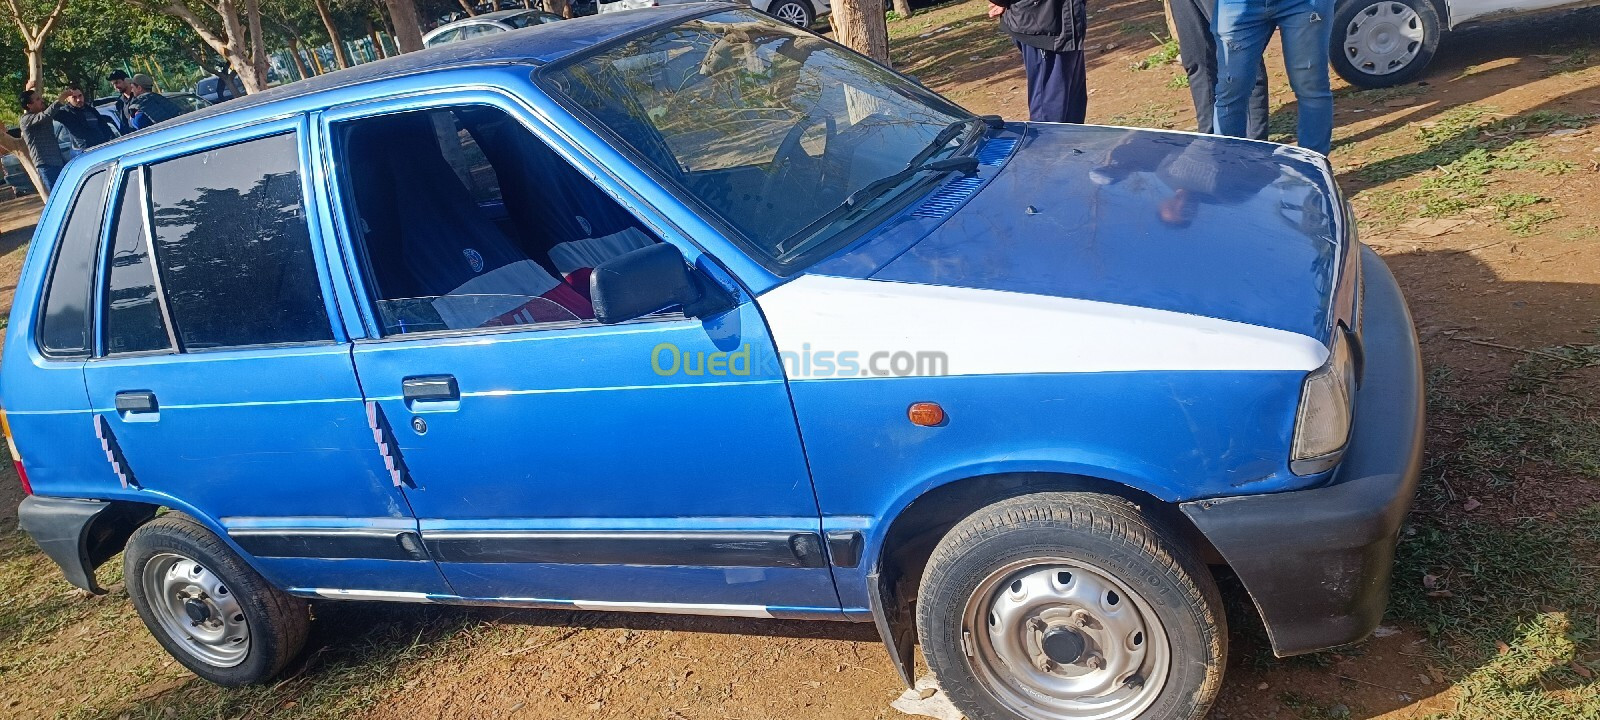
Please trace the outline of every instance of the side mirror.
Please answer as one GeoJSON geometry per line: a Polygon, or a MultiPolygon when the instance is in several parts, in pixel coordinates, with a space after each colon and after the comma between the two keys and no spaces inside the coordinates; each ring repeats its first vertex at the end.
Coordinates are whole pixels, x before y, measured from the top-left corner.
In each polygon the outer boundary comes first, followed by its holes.
{"type": "Polygon", "coordinates": [[[596,319],[603,324],[621,323],[674,307],[682,307],[685,314],[694,317],[704,317],[733,307],[732,299],[724,289],[689,266],[677,246],[663,242],[641,248],[607,260],[595,267],[590,278],[592,303],[596,319]]]}

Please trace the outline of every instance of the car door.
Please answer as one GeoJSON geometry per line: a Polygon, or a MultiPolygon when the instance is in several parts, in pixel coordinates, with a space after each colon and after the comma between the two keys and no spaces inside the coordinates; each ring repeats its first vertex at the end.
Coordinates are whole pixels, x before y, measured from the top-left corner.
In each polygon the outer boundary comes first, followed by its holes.
{"type": "Polygon", "coordinates": [[[113,187],[98,312],[99,347],[83,369],[97,432],[112,452],[123,483],[157,502],[215,521],[271,581],[312,595],[349,589],[427,593],[445,591],[443,580],[422,549],[403,494],[390,480],[373,438],[343,332],[330,321],[331,290],[320,247],[313,239],[306,195],[302,119],[260,125],[125,159],[113,187]]]}
{"type": "Polygon", "coordinates": [[[599,325],[586,312],[586,271],[561,262],[585,262],[671,237],[624,208],[529,130],[538,125],[518,103],[495,92],[461,91],[328,111],[325,121],[338,187],[333,194],[357,270],[352,282],[371,336],[357,341],[353,355],[361,384],[393,443],[393,467],[403,474],[425,543],[454,589],[466,597],[527,604],[757,616],[839,612],[821,541],[819,516],[787,391],[765,323],[748,296],[741,294],[736,309],[704,323],[675,310],[612,326],[599,325]],[[492,223],[496,203],[513,210],[509,228],[492,223]],[[476,191],[490,181],[515,197],[485,198],[476,191]],[[457,156],[484,157],[485,164],[462,167],[448,161],[457,156]],[[409,148],[402,162],[384,159],[396,144],[409,148]],[[520,275],[513,290],[494,278],[520,275]],[[465,154],[456,142],[480,146],[465,154]],[[484,302],[494,307],[468,318],[484,302]]]}

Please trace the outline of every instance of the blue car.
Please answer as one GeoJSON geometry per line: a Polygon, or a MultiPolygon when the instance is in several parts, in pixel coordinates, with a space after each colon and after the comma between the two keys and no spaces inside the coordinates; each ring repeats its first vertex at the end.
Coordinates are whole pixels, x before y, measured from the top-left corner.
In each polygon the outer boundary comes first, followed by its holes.
{"type": "Polygon", "coordinates": [[[1199,718],[1218,692],[1229,637],[1215,576],[1238,576],[1282,656],[1363,639],[1383,614],[1396,539],[1417,483],[1423,423],[1419,355],[1405,301],[1381,259],[1361,245],[1325,157],[1276,144],[1162,131],[1012,122],[976,115],[832,42],[739,5],[691,4],[552,23],[402,56],[252,94],[94,149],[69,163],[42,216],[16,292],[0,377],[13,454],[27,490],[19,521],[76,587],[99,593],[94,569],[121,551],[127,592],[154,637],[194,674],[225,686],[262,682],[286,668],[306,640],[310,603],[343,599],[874,622],[907,683],[918,643],[947,694],[969,718],[1199,718]]]}

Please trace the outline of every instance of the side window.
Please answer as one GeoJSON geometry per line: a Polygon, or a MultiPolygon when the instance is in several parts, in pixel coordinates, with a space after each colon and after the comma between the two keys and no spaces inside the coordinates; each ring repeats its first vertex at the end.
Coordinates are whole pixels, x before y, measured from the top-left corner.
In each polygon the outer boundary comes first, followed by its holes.
{"type": "Polygon", "coordinates": [[[292,133],[253,140],[160,162],[148,167],[156,261],[177,338],[185,351],[333,340],[313,255],[300,178],[297,137],[292,133]]]}
{"type": "Polygon", "coordinates": [[[142,190],[142,169],[134,169],[125,174],[117,207],[117,223],[114,230],[106,296],[105,320],[106,352],[112,354],[155,351],[172,348],[159,302],[145,235],[145,202],[142,190]]]}
{"type": "Polygon", "coordinates": [[[85,357],[90,353],[91,303],[94,275],[94,259],[98,254],[108,172],[101,170],[89,176],[82,184],[57,245],[57,256],[50,278],[43,306],[42,322],[38,336],[40,347],[46,354],[57,357],[85,357]]]}
{"type": "Polygon", "coordinates": [[[358,252],[362,255],[369,292],[384,335],[591,320],[594,316],[589,295],[589,272],[604,260],[658,242],[636,219],[513,118],[495,107],[468,106],[391,114],[337,123],[332,131],[342,157],[340,184],[358,252]]]}

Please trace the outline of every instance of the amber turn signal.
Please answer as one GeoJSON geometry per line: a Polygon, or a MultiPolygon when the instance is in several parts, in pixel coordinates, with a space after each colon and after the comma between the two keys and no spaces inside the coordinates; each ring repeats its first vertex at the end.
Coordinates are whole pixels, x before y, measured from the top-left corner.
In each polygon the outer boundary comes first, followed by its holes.
{"type": "Polygon", "coordinates": [[[946,419],[946,413],[939,404],[932,402],[917,402],[909,406],[908,413],[908,418],[915,425],[929,427],[942,425],[946,419]]]}

